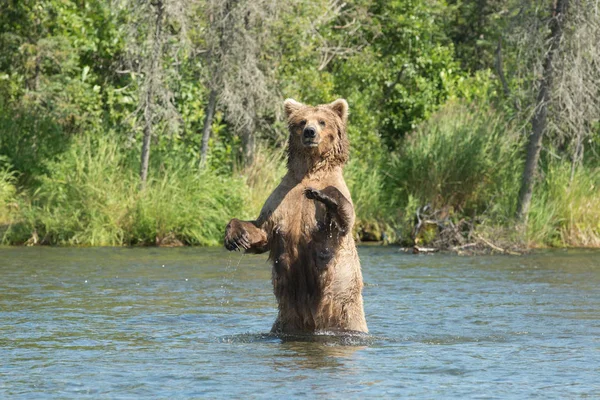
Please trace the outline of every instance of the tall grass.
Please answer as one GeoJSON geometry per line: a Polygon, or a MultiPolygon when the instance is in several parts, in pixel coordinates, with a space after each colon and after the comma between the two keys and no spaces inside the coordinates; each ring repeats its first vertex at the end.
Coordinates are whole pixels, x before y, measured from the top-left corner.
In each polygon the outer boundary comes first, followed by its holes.
{"type": "Polygon", "coordinates": [[[469,215],[485,212],[499,196],[514,198],[515,188],[514,182],[520,168],[519,155],[521,141],[519,136],[506,122],[503,116],[491,109],[474,106],[467,106],[457,102],[450,102],[406,138],[399,152],[391,155],[386,176],[386,186],[390,204],[403,207],[413,198],[422,205],[430,204],[433,209],[449,208],[469,215]]]}
{"type": "Polygon", "coordinates": [[[397,210],[394,219],[399,237],[404,240],[415,222],[411,219],[417,207],[429,204],[432,209],[442,210],[440,214],[457,220],[465,218],[473,222],[484,235],[492,233],[492,238],[509,246],[520,241],[527,246],[600,246],[600,170],[588,166],[579,168],[570,182],[570,163],[566,161],[552,161],[540,166],[542,178],[536,186],[528,221],[524,232],[515,228],[519,225],[514,217],[523,166],[523,138],[501,114],[491,109],[450,102],[406,138],[399,152],[390,156],[388,165],[384,164],[385,178],[383,190],[388,200],[383,202],[392,215],[397,210]]]}
{"type": "MultiPolygon", "coordinates": [[[[357,216],[355,233],[364,238],[412,243],[415,210],[427,204],[454,220],[467,219],[475,224],[481,235],[506,240],[507,245],[523,239],[528,246],[600,246],[600,169],[581,165],[571,182],[569,162],[551,161],[542,164],[541,179],[535,188],[529,219],[525,230],[516,230],[513,218],[522,170],[523,140],[502,115],[487,107],[468,106],[451,101],[404,140],[398,152],[391,155],[382,148],[377,152],[368,151],[367,158],[353,157],[343,173],[352,195],[357,216]]],[[[255,165],[238,173],[220,174],[209,169],[198,170],[196,161],[174,153],[155,155],[146,189],[140,191],[137,164],[131,150],[124,150],[116,138],[108,136],[100,138],[75,138],[64,152],[55,155],[38,168],[47,172],[36,176],[33,191],[18,193],[17,174],[6,168],[0,170],[0,237],[5,244],[36,243],[67,245],[217,245],[221,243],[225,223],[232,217],[255,219],[263,204],[285,173],[286,156],[283,149],[258,148],[255,165]]]]}
{"type": "Polygon", "coordinates": [[[352,158],[344,172],[344,176],[349,188],[353,201],[356,215],[355,232],[360,237],[364,239],[379,240],[387,240],[394,241],[396,236],[392,227],[394,219],[397,215],[391,211],[384,195],[385,188],[384,177],[381,166],[380,161],[376,158],[368,160],[352,158]]]}
{"type": "Polygon", "coordinates": [[[264,204],[268,197],[278,185],[286,172],[287,155],[284,148],[270,149],[259,146],[255,154],[255,161],[252,166],[245,168],[241,174],[244,178],[249,189],[249,197],[244,209],[244,214],[240,216],[252,220],[257,218],[264,204]]]}
{"type": "Polygon", "coordinates": [[[13,222],[14,215],[18,211],[17,194],[15,185],[16,179],[15,173],[10,171],[7,167],[0,169],[0,240],[4,234],[13,222]]]}
{"type": "Polygon", "coordinates": [[[526,236],[527,244],[532,247],[547,246],[565,246],[596,247],[600,246],[600,169],[585,168],[581,167],[577,170],[572,181],[570,181],[571,167],[569,162],[551,162],[547,169],[544,180],[536,186],[533,197],[527,225],[526,236]]]}
{"type": "Polygon", "coordinates": [[[231,216],[242,212],[247,193],[243,180],[219,176],[208,171],[199,171],[191,164],[172,162],[168,168],[153,168],[152,177],[143,191],[139,190],[139,180],[136,167],[125,164],[117,141],[105,138],[97,140],[85,139],[78,141],[56,161],[48,164],[49,173],[41,178],[39,187],[22,207],[19,217],[19,223],[9,229],[4,240],[13,243],[21,243],[34,237],[42,243],[78,245],[140,245],[181,243],[186,244],[216,245],[221,241],[224,227],[231,216]]]}

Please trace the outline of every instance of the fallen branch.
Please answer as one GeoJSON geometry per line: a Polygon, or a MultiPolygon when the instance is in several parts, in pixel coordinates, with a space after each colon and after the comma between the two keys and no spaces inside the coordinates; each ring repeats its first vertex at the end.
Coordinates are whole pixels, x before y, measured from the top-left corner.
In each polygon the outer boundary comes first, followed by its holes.
{"type": "Polygon", "coordinates": [[[478,245],[479,244],[474,242],[472,243],[468,243],[460,246],[456,246],[451,248],[452,251],[456,251],[464,249],[469,247],[473,247],[478,245]]]}
{"type": "Polygon", "coordinates": [[[504,249],[495,245],[489,241],[477,234],[474,234],[475,237],[486,245],[492,249],[504,254],[516,255],[520,255],[522,254],[506,249],[504,249]]]}
{"type": "Polygon", "coordinates": [[[413,254],[426,253],[432,253],[437,252],[440,250],[437,248],[428,248],[424,247],[414,246],[413,249],[413,254]]]}

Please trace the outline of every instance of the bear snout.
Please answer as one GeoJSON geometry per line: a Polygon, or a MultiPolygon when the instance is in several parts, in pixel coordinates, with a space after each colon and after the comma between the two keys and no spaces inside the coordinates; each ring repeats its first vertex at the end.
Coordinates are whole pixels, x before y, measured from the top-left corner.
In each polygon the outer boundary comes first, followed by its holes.
{"type": "Polygon", "coordinates": [[[303,132],[304,138],[310,139],[314,139],[316,136],[316,130],[315,128],[311,126],[308,126],[304,128],[303,132]]]}
{"type": "Polygon", "coordinates": [[[303,129],[302,134],[302,142],[304,146],[309,147],[317,147],[319,143],[320,142],[319,137],[318,129],[312,125],[308,125],[303,129]]]}

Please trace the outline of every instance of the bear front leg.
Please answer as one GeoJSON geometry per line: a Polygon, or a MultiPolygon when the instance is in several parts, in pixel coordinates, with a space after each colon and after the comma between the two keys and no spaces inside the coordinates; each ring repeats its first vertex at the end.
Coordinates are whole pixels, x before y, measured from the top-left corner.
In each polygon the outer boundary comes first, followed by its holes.
{"type": "Polygon", "coordinates": [[[352,227],[354,223],[354,212],[353,205],[337,188],[330,186],[322,190],[319,190],[311,188],[307,188],[304,193],[307,198],[319,201],[325,205],[337,224],[341,234],[346,234],[352,227]]]}
{"type": "Polygon", "coordinates": [[[243,249],[247,252],[260,253],[267,251],[268,238],[266,232],[256,226],[254,221],[243,221],[234,218],[227,225],[225,234],[224,243],[225,248],[230,251],[243,249]]]}

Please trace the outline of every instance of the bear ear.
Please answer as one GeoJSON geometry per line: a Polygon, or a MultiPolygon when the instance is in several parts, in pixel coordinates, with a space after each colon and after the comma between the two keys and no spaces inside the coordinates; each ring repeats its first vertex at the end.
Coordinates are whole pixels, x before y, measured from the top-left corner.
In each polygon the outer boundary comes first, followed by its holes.
{"type": "Polygon", "coordinates": [[[348,114],[348,104],[346,100],[344,99],[338,99],[328,105],[342,120],[344,124],[347,122],[348,114]]]}
{"type": "Polygon", "coordinates": [[[292,114],[300,109],[305,106],[302,104],[293,99],[289,98],[284,101],[284,107],[286,115],[289,118],[292,114]]]}

